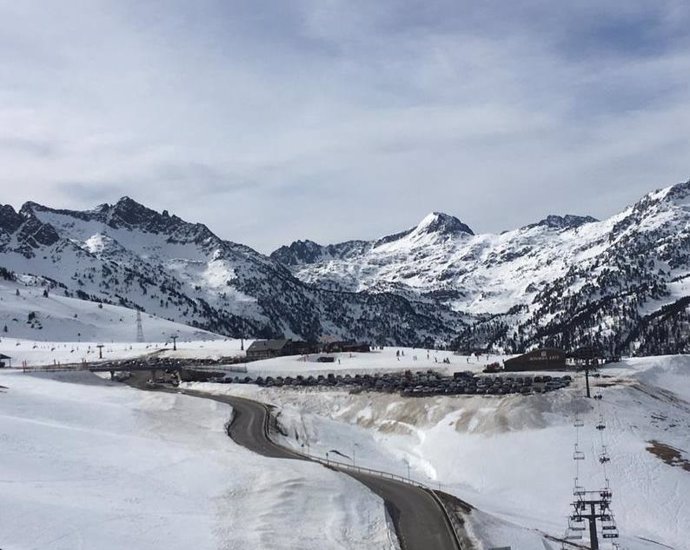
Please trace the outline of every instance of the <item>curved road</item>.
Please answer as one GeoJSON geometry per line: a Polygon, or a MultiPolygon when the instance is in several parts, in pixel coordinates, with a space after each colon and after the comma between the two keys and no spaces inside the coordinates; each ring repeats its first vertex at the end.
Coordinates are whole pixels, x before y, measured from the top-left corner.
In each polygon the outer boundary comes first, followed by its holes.
{"type": "MultiPolygon", "coordinates": [[[[388,511],[394,522],[399,541],[403,550],[460,550],[444,512],[440,506],[427,490],[392,479],[385,479],[373,475],[335,468],[364,484],[384,500],[388,511]]],[[[309,460],[275,443],[267,437],[266,428],[269,417],[268,407],[261,403],[241,397],[213,395],[207,393],[187,390],[179,390],[188,395],[211,399],[231,405],[234,411],[233,419],[228,428],[228,435],[237,443],[258,454],[272,458],[309,460]]]]}

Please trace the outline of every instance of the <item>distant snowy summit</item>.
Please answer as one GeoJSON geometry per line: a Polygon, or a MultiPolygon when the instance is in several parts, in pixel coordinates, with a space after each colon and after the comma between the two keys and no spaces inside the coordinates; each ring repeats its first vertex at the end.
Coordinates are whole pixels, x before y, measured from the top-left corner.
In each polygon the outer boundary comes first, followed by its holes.
{"type": "MultiPolygon", "coordinates": [[[[282,335],[313,340],[325,335],[341,339],[353,338],[375,342],[433,344],[437,338],[448,340],[454,336],[450,327],[460,321],[454,313],[453,320],[428,318],[426,305],[416,305],[399,296],[381,295],[338,294],[303,283],[281,264],[243,245],[221,239],[202,224],[187,222],[165,211],[160,213],[124,196],[113,205],[104,204],[87,211],[54,209],[29,201],[17,212],[10,206],[0,206],[0,267],[17,281],[20,274],[38,275],[62,295],[139,309],[162,318],[218,333],[239,337],[266,337],[282,335]]],[[[45,340],[51,336],[43,332],[35,336],[45,340]]]]}
{"type": "Polygon", "coordinates": [[[600,221],[595,218],[590,216],[566,215],[565,216],[553,215],[549,215],[544,219],[537,223],[526,226],[528,228],[539,226],[555,229],[570,229],[578,227],[585,224],[600,221]]]}
{"type": "Polygon", "coordinates": [[[295,266],[305,264],[312,264],[331,259],[352,259],[374,248],[385,246],[405,246],[405,243],[427,240],[445,239],[465,235],[474,235],[471,229],[457,218],[443,213],[433,212],[424,218],[418,225],[407,230],[371,241],[356,240],[323,246],[309,240],[296,241],[289,245],[281,247],[271,254],[271,258],[287,266],[295,266]]]}
{"type": "Polygon", "coordinates": [[[232,336],[285,336],[315,339],[326,335],[381,343],[431,346],[443,342],[467,349],[492,349],[509,352],[541,344],[569,348],[593,343],[618,352],[654,353],[683,351],[690,328],[690,181],[652,192],[611,218],[599,221],[589,216],[551,215],[536,223],[499,234],[476,234],[456,216],[434,211],[412,228],[376,239],[322,245],[306,239],[281,247],[267,257],[243,245],[221,239],[202,224],[187,222],[174,215],[150,209],[127,197],[86,211],[56,210],[29,201],[17,212],[10,206],[0,206],[0,266],[7,271],[42,276],[66,295],[142,309],[157,316],[232,336]]]}
{"type": "Polygon", "coordinates": [[[690,220],[688,212],[690,181],[650,193],[620,213],[602,222],[590,216],[551,215],[536,223],[498,235],[490,234],[477,235],[457,218],[434,211],[411,229],[375,240],[320,245],[312,241],[297,241],[274,252],[270,256],[290,269],[301,280],[309,284],[338,291],[392,293],[412,299],[436,304],[440,309],[462,314],[466,324],[458,329],[457,344],[468,348],[514,350],[537,344],[571,347],[596,340],[608,349],[645,352],[649,350],[678,351],[682,338],[676,335],[690,327],[684,304],[690,300],[689,264],[690,220]],[[674,334],[662,342],[658,334],[674,334]]]}

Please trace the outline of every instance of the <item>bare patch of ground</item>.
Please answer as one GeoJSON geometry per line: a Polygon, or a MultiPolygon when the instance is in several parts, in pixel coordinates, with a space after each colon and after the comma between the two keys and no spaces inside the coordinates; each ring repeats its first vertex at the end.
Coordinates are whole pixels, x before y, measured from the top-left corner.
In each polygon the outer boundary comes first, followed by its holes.
{"type": "Polygon", "coordinates": [[[690,472],[690,461],[682,456],[686,452],[655,440],[651,440],[646,450],[659,458],[669,465],[682,468],[686,471],[690,472]]]}

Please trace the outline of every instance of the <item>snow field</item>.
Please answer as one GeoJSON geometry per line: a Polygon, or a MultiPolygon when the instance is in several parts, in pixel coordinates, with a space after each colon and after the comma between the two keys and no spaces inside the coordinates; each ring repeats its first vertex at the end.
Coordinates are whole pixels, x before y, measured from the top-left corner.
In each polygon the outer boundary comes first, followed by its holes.
{"type": "MultiPolygon", "coordinates": [[[[177,351],[172,351],[172,343],[104,343],[102,361],[138,358],[153,354],[174,359],[196,358],[201,359],[218,359],[225,357],[243,355],[240,340],[228,339],[219,340],[177,340],[177,351]]],[[[98,342],[50,342],[21,340],[9,338],[0,338],[0,352],[12,358],[12,367],[21,367],[25,361],[27,366],[44,366],[72,364],[79,364],[83,362],[99,362],[98,342]]],[[[245,341],[245,348],[250,341],[245,341]]]]}
{"type": "MultiPolygon", "coordinates": [[[[25,276],[21,283],[0,280],[0,338],[6,337],[33,341],[92,342],[110,343],[115,342],[131,342],[136,340],[136,311],[124,307],[65,297],[62,289],[52,289],[47,297],[43,297],[44,287],[39,285],[32,286],[33,277],[25,276]],[[30,314],[34,315],[33,323],[29,319],[30,314]]],[[[203,330],[142,313],[142,325],[146,342],[161,343],[169,341],[171,335],[177,335],[180,340],[216,340],[224,337],[203,330]]]]}
{"type": "Polygon", "coordinates": [[[233,444],[223,430],[232,409],[213,401],[172,394],[149,393],[114,384],[87,373],[32,375],[14,371],[0,373],[0,419],[0,510],[0,542],[3,548],[75,549],[80,548],[118,549],[127,548],[150,549],[277,549],[394,549],[381,499],[353,480],[314,464],[263,458],[233,444]]]}
{"type": "Polygon", "coordinates": [[[510,356],[501,355],[461,356],[449,351],[432,350],[398,347],[385,347],[366,353],[350,353],[316,354],[305,356],[290,356],[250,362],[246,365],[250,376],[294,376],[298,374],[314,375],[331,373],[352,374],[363,374],[384,371],[424,371],[431,369],[448,374],[457,371],[467,371],[480,372],[488,363],[499,362],[510,356]],[[332,363],[321,363],[316,360],[323,355],[332,355],[336,360],[332,363]],[[396,358],[396,352],[405,353],[396,358]],[[450,364],[442,363],[445,358],[450,364]]]}

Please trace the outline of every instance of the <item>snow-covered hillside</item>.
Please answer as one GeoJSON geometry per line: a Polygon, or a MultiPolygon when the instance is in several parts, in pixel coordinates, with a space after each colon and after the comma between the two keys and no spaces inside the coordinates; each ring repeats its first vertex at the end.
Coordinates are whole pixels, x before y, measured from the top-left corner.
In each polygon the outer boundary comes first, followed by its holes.
{"type": "MultiPolygon", "coordinates": [[[[284,443],[320,456],[334,449],[343,454],[342,460],[407,476],[407,463],[413,477],[451,493],[479,508],[470,517],[475,536],[484,542],[483,548],[510,546],[515,550],[554,549],[561,547],[544,536],[560,537],[565,533],[577,468],[572,456],[577,433],[573,425],[577,414],[585,422],[579,433],[580,447],[588,459],[580,463],[579,484],[594,490],[604,487],[608,477],[613,494],[612,509],[621,534],[622,547],[629,550],[686,549],[690,538],[690,512],[686,504],[690,488],[690,359],[684,355],[627,360],[602,370],[602,377],[593,379],[595,393],[601,393],[602,401],[583,399],[583,381],[579,378],[571,388],[543,395],[502,397],[488,396],[439,397],[410,399],[388,394],[351,394],[333,389],[260,388],[250,385],[193,384],[194,388],[250,396],[275,405],[285,432],[284,443]],[[611,461],[604,468],[599,462],[601,435],[594,427],[602,418],[605,424],[604,437],[611,461]]],[[[381,367],[376,357],[364,354],[347,359],[353,373],[381,367]]],[[[267,360],[262,367],[267,371],[284,369],[282,360],[272,360],[281,365],[271,369],[267,360]]],[[[460,360],[457,370],[465,370],[460,360]]]]}
{"type": "Polygon", "coordinates": [[[593,344],[614,355],[676,353],[687,351],[690,323],[690,181],[653,192],[615,216],[602,221],[580,216],[549,216],[540,222],[502,234],[477,234],[454,216],[433,212],[414,228],[373,241],[353,241],[325,246],[301,240],[266,257],[248,247],[219,238],[203,225],[188,223],[167,212],[158,213],[128,198],[84,212],[52,209],[29,201],[17,213],[10,206],[0,206],[0,277],[13,280],[25,273],[48,279],[54,293],[141,309],[152,315],[234,337],[294,336],[311,340],[328,337],[363,340],[378,344],[432,347],[447,343],[464,350],[486,349],[508,354],[543,345],[570,349],[593,344]]]}
{"type": "Polygon", "coordinates": [[[298,241],[271,254],[304,281],[325,288],[355,291],[395,292],[411,300],[432,300],[441,306],[468,316],[468,327],[459,327],[458,346],[468,348],[493,347],[504,350],[517,350],[536,343],[569,348],[594,342],[615,353],[633,350],[644,354],[685,350],[690,330],[687,308],[690,298],[690,181],[654,192],[604,222],[581,216],[550,216],[536,224],[503,233],[476,235],[455,217],[433,212],[412,229],[373,241],[353,241],[323,247],[311,241],[298,241]]]}
{"type": "Polygon", "coordinates": [[[354,480],[312,463],[274,460],[258,456],[233,443],[223,430],[232,410],[225,404],[178,395],[145,392],[102,380],[88,373],[66,373],[40,376],[0,371],[0,508],[0,543],[5,549],[38,548],[49,550],[97,549],[102,550],[141,549],[200,550],[224,548],[332,550],[393,550],[395,536],[389,529],[382,500],[354,480]]]}
{"type": "MultiPolygon", "coordinates": [[[[128,308],[67,297],[58,290],[53,289],[43,280],[27,276],[15,281],[0,280],[0,338],[24,339],[30,341],[52,341],[108,343],[113,342],[133,342],[137,337],[136,311],[128,308]]],[[[146,342],[169,342],[171,336],[178,336],[180,340],[203,340],[222,339],[219,335],[163,319],[147,314],[142,314],[142,326],[146,342]]]]}
{"type": "Polygon", "coordinates": [[[11,279],[24,273],[52,280],[55,292],[75,297],[141,309],[153,315],[235,337],[296,336],[310,340],[326,335],[338,338],[358,338],[383,343],[421,343],[450,338],[458,321],[452,311],[437,315],[430,305],[411,303],[398,295],[331,292],[309,286],[297,279],[281,264],[245,246],[221,239],[203,225],[188,223],[166,211],[158,213],[126,197],[112,205],[105,204],[89,211],[55,210],[29,201],[17,213],[11,206],[0,206],[0,276],[11,279]]]}

